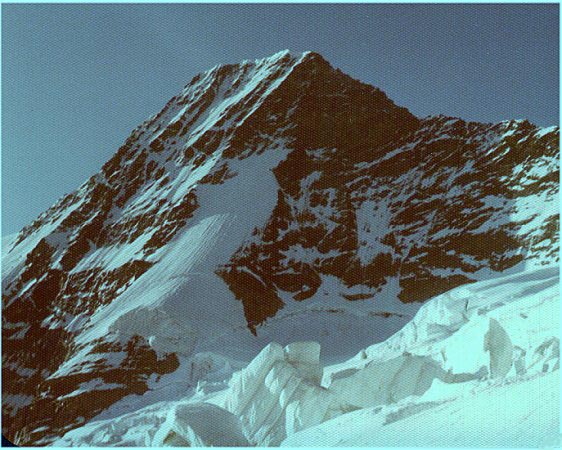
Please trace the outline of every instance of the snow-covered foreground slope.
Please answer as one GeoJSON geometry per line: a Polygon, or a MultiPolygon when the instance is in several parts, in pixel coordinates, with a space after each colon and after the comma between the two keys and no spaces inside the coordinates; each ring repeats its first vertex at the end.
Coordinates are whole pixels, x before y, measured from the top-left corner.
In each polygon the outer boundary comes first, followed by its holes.
{"type": "Polygon", "coordinates": [[[492,447],[559,448],[560,375],[556,372],[504,383],[467,383],[451,386],[436,381],[425,395],[387,407],[365,408],[339,417],[289,437],[281,445],[291,447],[334,446],[395,447],[492,447]]]}
{"type": "Polygon", "coordinates": [[[559,267],[545,267],[476,283],[447,292],[428,301],[405,327],[383,342],[367,348],[348,361],[322,369],[320,362],[321,345],[313,342],[297,342],[284,347],[272,342],[247,366],[232,374],[235,364],[210,354],[202,354],[193,368],[199,371],[198,388],[176,393],[176,398],[155,402],[134,412],[108,418],[100,417],[68,433],[53,444],[65,446],[144,445],[184,446],[188,445],[335,446],[473,446],[540,447],[557,445],[559,434],[560,385],[559,322],[559,267]]]}
{"type": "Polygon", "coordinates": [[[344,446],[348,445],[379,446],[471,447],[476,446],[531,447],[558,446],[560,433],[559,310],[559,267],[552,267],[523,273],[458,288],[434,299],[423,306],[412,322],[388,340],[367,349],[351,361],[329,369],[325,375],[326,384],[337,392],[342,401],[362,408],[291,436],[282,443],[287,446],[344,446]],[[389,363],[403,357],[399,371],[386,370],[389,363]],[[413,358],[425,358],[423,371],[415,363],[413,358]],[[385,386],[384,392],[377,392],[380,385],[385,386]]]}

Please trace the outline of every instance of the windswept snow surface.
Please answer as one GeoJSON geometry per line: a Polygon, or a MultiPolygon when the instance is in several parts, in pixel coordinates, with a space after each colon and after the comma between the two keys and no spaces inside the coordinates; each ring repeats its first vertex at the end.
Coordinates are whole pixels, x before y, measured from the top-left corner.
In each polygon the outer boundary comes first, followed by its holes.
{"type": "Polygon", "coordinates": [[[197,359],[197,389],[184,390],[184,397],[161,401],[121,416],[96,419],[68,433],[53,444],[66,446],[137,445],[184,446],[188,445],[333,446],[545,447],[558,445],[560,393],[559,360],[559,271],[557,267],[546,267],[456,288],[427,302],[406,326],[388,339],[365,349],[352,359],[323,369],[320,363],[321,346],[314,342],[296,342],[285,347],[275,343],[268,344],[248,366],[232,375],[232,368],[223,357],[200,354],[197,359]]]}
{"type": "Polygon", "coordinates": [[[525,379],[497,384],[479,383],[465,383],[453,386],[455,390],[436,381],[426,395],[389,406],[362,409],[339,417],[294,435],[284,441],[281,446],[294,447],[354,446],[373,447],[496,447],[559,448],[559,435],[560,379],[558,371],[525,379]]]}

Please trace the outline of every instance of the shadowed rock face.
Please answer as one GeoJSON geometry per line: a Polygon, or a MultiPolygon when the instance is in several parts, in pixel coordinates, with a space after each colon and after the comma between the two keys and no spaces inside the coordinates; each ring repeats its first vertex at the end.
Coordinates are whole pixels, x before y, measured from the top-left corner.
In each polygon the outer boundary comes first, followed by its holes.
{"type": "Polygon", "coordinates": [[[366,292],[343,296],[349,300],[375,299],[387,293],[384,288],[394,279],[399,285],[398,297],[405,302],[423,301],[457,286],[477,280],[482,270],[501,272],[527,260],[545,263],[558,260],[555,243],[559,237],[555,196],[558,191],[558,137],[555,131],[544,135],[527,121],[490,125],[465,122],[459,119],[437,117],[419,121],[416,131],[382,144],[365,142],[356,146],[353,140],[324,148],[296,147],[274,171],[280,186],[277,204],[267,224],[256,232],[254,240],[242,246],[220,273],[239,299],[245,301],[249,326],[254,333],[257,324],[274,315],[284,305],[277,294],[281,291],[291,292],[297,302],[313,296],[322,283],[321,276],[335,276],[348,286],[364,285],[366,292]],[[551,210],[535,210],[533,196],[544,196],[552,201],[551,210]],[[261,297],[271,299],[261,307],[255,304],[261,297]]]}
{"type": "MultiPolygon", "coordinates": [[[[79,335],[92,326],[91,316],[146,279],[144,274],[157,267],[172,243],[197,225],[194,218],[216,200],[208,193],[234,182],[253,183],[265,174],[256,173],[254,180],[239,180],[238,166],[279,151],[281,141],[288,151],[266,172],[275,176],[274,208],[264,212],[266,219],[233,245],[237,249],[211,268],[232,292],[229,302],[240,301],[249,331],[255,334],[284,306],[288,295],[300,303],[314,296],[327,278],[334,277],[349,291],[340,294],[348,301],[371,302],[392,294],[404,302],[420,302],[452,288],[515,267],[518,263],[545,264],[558,261],[558,128],[540,129],[525,121],[480,124],[439,116],[420,120],[391,101],[382,91],[353,79],[334,68],[315,52],[295,56],[284,52],[264,60],[217,67],[194,78],[162,111],[138,127],[105,165],[75,192],[67,195],[20,232],[3,256],[3,434],[21,444],[42,444],[83,423],[126,395],[146,392],[149,378],[172,372],[179,366],[177,354],[154,351],[145,336],[126,336],[110,332],[89,343],[78,342],[79,335]]],[[[199,298],[187,298],[186,302],[205,302],[199,298]]]]}

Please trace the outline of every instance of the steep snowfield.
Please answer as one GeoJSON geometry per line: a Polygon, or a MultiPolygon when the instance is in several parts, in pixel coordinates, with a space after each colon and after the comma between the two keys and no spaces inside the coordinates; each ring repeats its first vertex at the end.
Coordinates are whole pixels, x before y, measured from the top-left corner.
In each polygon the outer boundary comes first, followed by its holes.
{"type": "Polygon", "coordinates": [[[209,354],[199,359],[198,380],[197,388],[183,391],[184,397],[161,401],[124,415],[96,419],[68,433],[53,444],[67,446],[90,445],[210,445],[214,442],[232,446],[248,444],[266,446],[483,446],[532,447],[555,446],[559,435],[559,273],[557,267],[546,267],[480,282],[455,289],[428,301],[408,324],[388,339],[364,350],[348,361],[322,369],[320,362],[320,345],[313,342],[296,342],[284,347],[272,342],[246,367],[232,375],[233,366],[223,358],[209,354]]]}
{"type": "MultiPolygon", "coordinates": [[[[119,324],[115,324],[116,319],[133,310],[144,309],[163,311],[177,318],[181,318],[181,322],[197,331],[196,337],[208,339],[220,334],[226,328],[245,326],[245,319],[237,302],[232,301],[232,295],[214,272],[218,264],[234,252],[239,243],[251,235],[252,230],[263,223],[274,206],[276,195],[276,184],[270,169],[275,166],[284,155],[283,145],[277,151],[239,161],[235,169],[239,175],[221,185],[204,186],[198,190],[199,201],[203,206],[196,211],[190,228],[171,242],[159,261],[143,275],[143,283],[126,291],[107,307],[101,309],[90,319],[91,329],[80,336],[79,342],[87,342],[92,339],[104,335],[112,322],[114,330],[119,330],[119,324]],[[190,302],[184,300],[191,298],[205,298],[205,302],[190,302]],[[255,209],[254,201],[262,207],[255,209]],[[213,199],[206,202],[208,196],[213,199]]],[[[133,326],[136,333],[145,335],[148,330],[142,323],[127,325],[125,317],[122,321],[125,327],[133,326]]],[[[129,318],[134,322],[136,315],[129,318]]]]}

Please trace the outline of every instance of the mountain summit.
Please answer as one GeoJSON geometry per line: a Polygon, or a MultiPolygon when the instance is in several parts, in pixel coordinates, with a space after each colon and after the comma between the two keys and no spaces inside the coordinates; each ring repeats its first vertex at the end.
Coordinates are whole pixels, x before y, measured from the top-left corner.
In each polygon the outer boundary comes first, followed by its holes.
{"type": "Polygon", "coordinates": [[[315,341],[322,343],[324,362],[336,362],[352,356],[365,347],[388,338],[412,318],[424,301],[462,285],[558,262],[559,128],[539,128],[524,120],[485,124],[441,116],[420,119],[393,103],[381,90],[347,76],[316,53],[295,54],[285,51],[264,59],[216,67],[197,76],[157,114],[136,128],[100,171],[37,218],[2,248],[3,318],[3,434],[22,445],[46,444],[95,417],[108,418],[166,399],[185,397],[219,359],[231,370],[243,366],[270,342],[315,341]]]}

